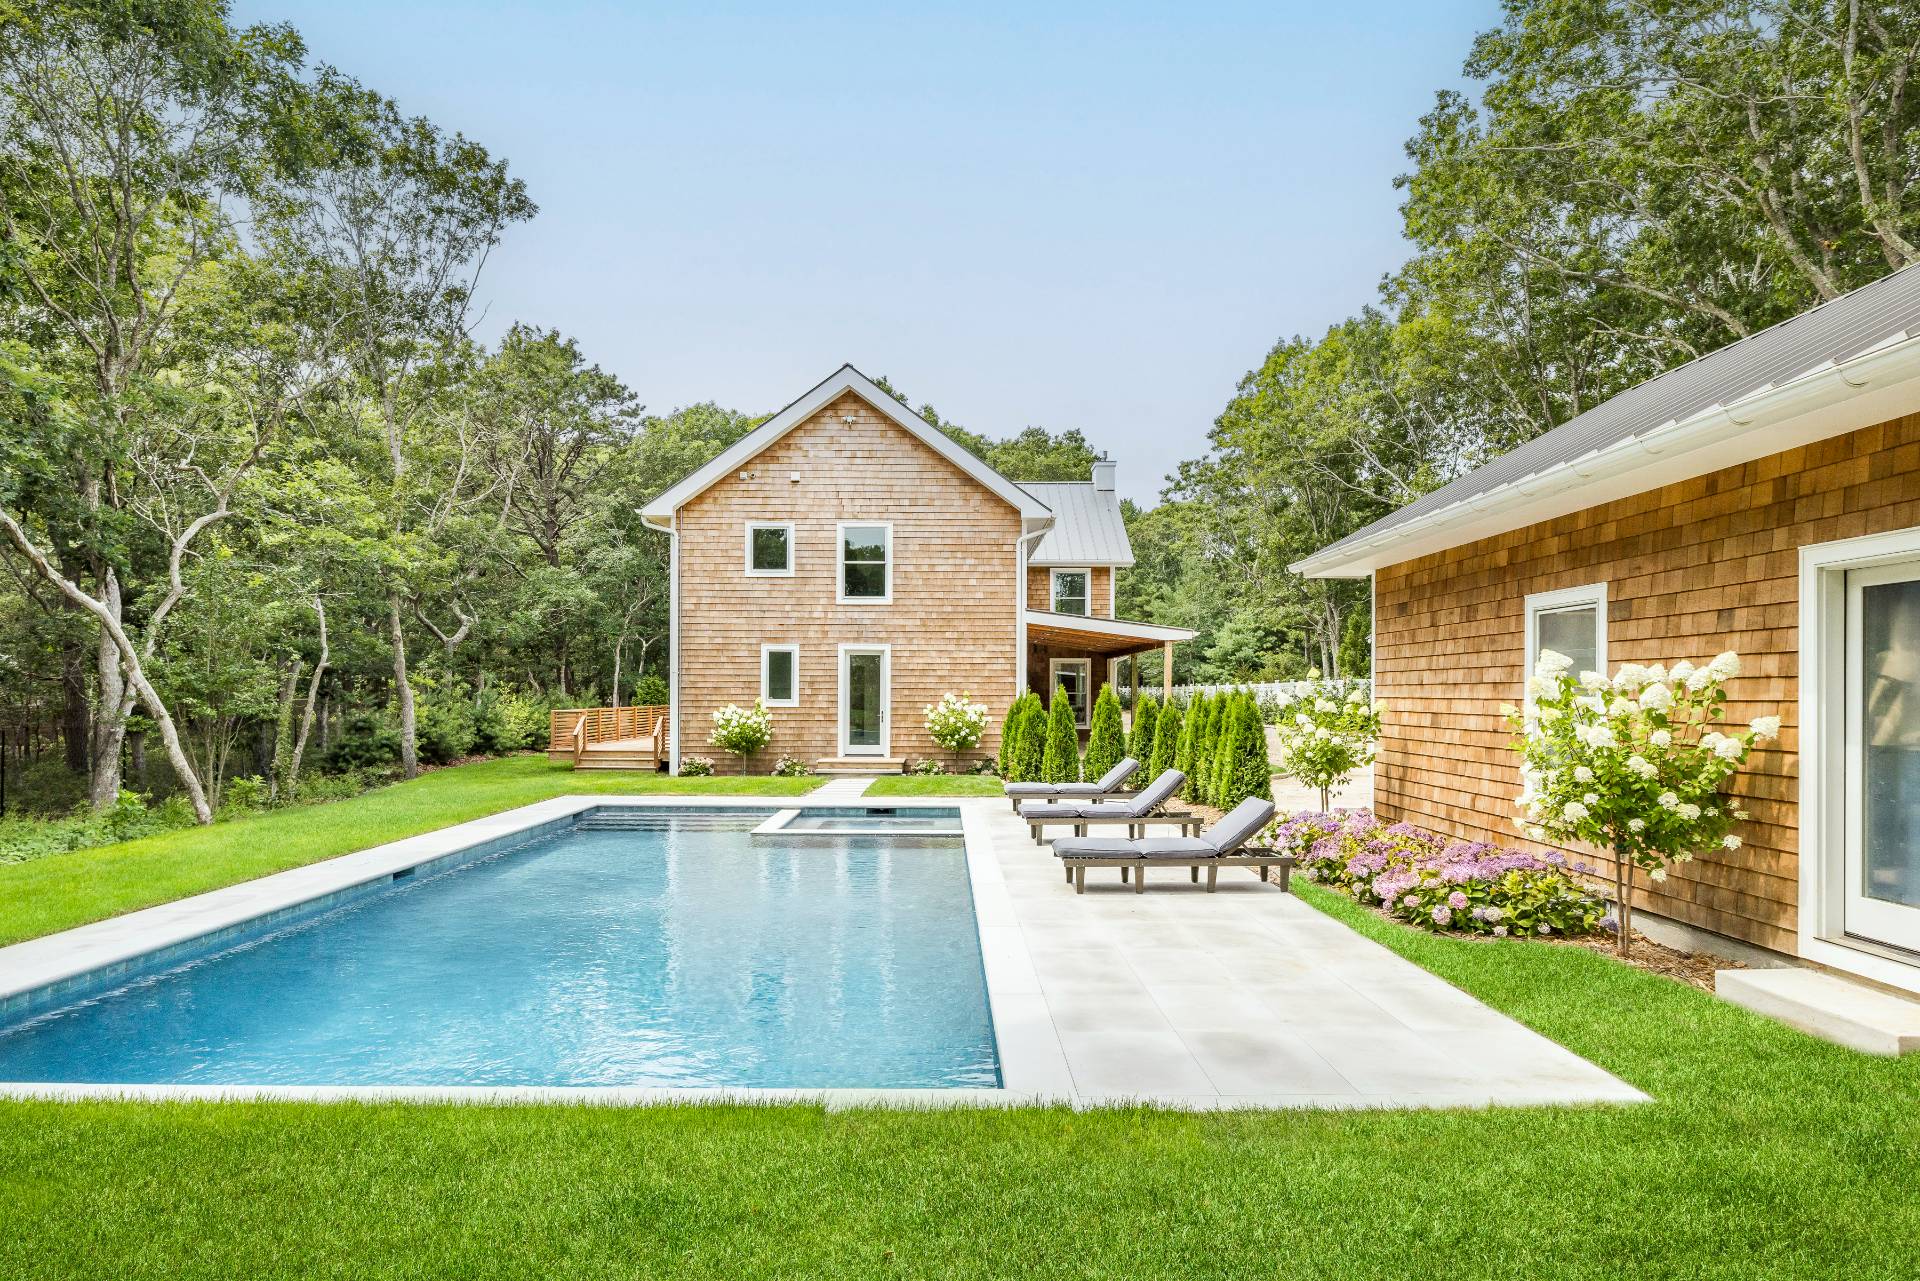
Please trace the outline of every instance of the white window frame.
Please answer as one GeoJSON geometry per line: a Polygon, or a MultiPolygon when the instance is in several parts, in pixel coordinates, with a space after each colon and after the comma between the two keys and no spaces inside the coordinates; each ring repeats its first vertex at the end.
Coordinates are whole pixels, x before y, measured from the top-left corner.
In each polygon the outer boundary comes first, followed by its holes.
{"type": "Polygon", "coordinates": [[[760,674],[760,695],[763,705],[770,708],[798,706],[800,695],[800,650],[798,644],[786,643],[765,643],[761,645],[760,674]],[[771,696],[769,661],[773,652],[785,652],[791,655],[791,698],[776,700],[771,696]]]}
{"type": "Polygon", "coordinates": [[[1076,727],[1081,728],[1090,728],[1090,717],[1095,694],[1092,678],[1093,668],[1091,657],[1075,658],[1052,658],[1049,664],[1049,677],[1048,700],[1052,698],[1054,691],[1060,688],[1058,674],[1062,667],[1075,667],[1083,669],[1085,674],[1083,703],[1085,718],[1076,718],[1076,727]]]}
{"type": "Polygon", "coordinates": [[[1799,618],[1800,657],[1798,746],[1800,758],[1798,943],[1801,958],[1920,994],[1920,969],[1906,953],[1845,935],[1845,852],[1847,811],[1846,586],[1847,572],[1920,556],[1920,527],[1800,547],[1799,618]]]}
{"type": "Polygon", "coordinates": [[[1064,612],[1057,609],[1058,599],[1057,580],[1061,574],[1081,574],[1085,576],[1086,589],[1085,594],[1086,609],[1083,614],[1074,616],[1093,617],[1092,609],[1094,602],[1094,581],[1091,567],[1054,567],[1049,570],[1049,612],[1064,612]]]}
{"type": "Polygon", "coordinates": [[[868,756],[886,758],[891,754],[890,714],[892,691],[892,645],[888,643],[841,643],[838,647],[836,703],[837,711],[837,742],[839,758],[843,759],[868,756]],[[848,701],[849,657],[856,653],[877,653],[881,658],[880,741],[876,746],[855,748],[850,742],[850,722],[848,701]]]}
{"type": "Polygon", "coordinates": [[[892,603],[895,565],[893,527],[892,522],[875,520],[843,520],[835,524],[836,598],[838,604],[855,605],[888,605],[892,603]],[[845,588],[845,529],[854,527],[879,528],[885,531],[885,572],[886,591],[880,596],[847,596],[845,588]]]}
{"type": "Polygon", "coordinates": [[[743,565],[746,575],[752,577],[793,577],[795,570],[795,524],[790,521],[750,521],[745,524],[743,537],[744,551],[743,565]],[[786,536],[787,563],[784,569],[774,570],[755,568],[753,556],[753,542],[755,532],[764,529],[779,529],[784,531],[786,536]]]}
{"type": "MultiPolygon", "coordinates": [[[[1540,614],[1590,606],[1596,607],[1597,637],[1594,669],[1603,675],[1608,673],[1608,583],[1602,582],[1526,595],[1524,605],[1524,664],[1522,676],[1523,689],[1534,673],[1538,657],[1536,620],[1540,614]]],[[[1524,705],[1530,709],[1533,701],[1530,689],[1524,693],[1524,705]]],[[[1577,680],[1581,673],[1575,671],[1571,676],[1577,680]]]]}

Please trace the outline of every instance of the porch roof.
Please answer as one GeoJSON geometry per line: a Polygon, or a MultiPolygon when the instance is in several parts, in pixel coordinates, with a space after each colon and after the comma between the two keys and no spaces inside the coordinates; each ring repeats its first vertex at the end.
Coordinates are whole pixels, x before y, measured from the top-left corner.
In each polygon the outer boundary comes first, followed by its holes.
{"type": "Polygon", "coordinates": [[[1169,644],[1193,639],[1198,633],[1191,629],[1127,620],[1066,614],[1030,609],[1024,612],[1029,641],[1071,647],[1084,652],[1114,657],[1147,651],[1169,644]]]}

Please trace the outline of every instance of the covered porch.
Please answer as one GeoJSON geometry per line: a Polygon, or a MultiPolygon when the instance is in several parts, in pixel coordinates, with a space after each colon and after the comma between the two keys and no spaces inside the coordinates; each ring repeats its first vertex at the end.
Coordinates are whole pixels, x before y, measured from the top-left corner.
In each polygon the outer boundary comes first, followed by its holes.
{"type": "Polygon", "coordinates": [[[1195,638],[1194,630],[1128,620],[1027,610],[1024,615],[1026,636],[1025,687],[1047,700],[1056,686],[1064,686],[1075,707],[1078,724],[1087,726],[1093,700],[1102,684],[1118,684],[1122,660],[1130,659],[1123,677],[1137,696],[1142,666],[1152,674],[1157,650],[1161,689],[1172,688],[1173,645],[1195,638]]]}

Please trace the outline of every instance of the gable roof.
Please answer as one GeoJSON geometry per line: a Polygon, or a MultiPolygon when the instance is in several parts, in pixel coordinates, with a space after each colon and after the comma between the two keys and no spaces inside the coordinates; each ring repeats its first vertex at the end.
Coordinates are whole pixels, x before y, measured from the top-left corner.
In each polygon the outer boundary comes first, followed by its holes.
{"type": "Polygon", "coordinates": [[[1051,516],[1044,503],[1002,476],[848,364],[841,367],[706,464],[675,484],[642,508],[642,520],[659,527],[670,521],[675,511],[769,447],[841,395],[851,392],[1019,511],[1023,518],[1041,521],[1051,516]]]}
{"type": "Polygon", "coordinates": [[[1911,411],[1920,399],[1920,267],[1910,267],[1637,385],[1291,566],[1309,577],[1348,577],[1762,457],[1911,411]]]}
{"type": "Polygon", "coordinates": [[[1081,482],[1019,482],[1019,486],[1050,509],[1056,518],[1052,527],[1038,542],[1027,563],[1037,566],[1078,566],[1109,565],[1128,568],[1134,561],[1115,490],[1097,488],[1091,481],[1081,482]]]}

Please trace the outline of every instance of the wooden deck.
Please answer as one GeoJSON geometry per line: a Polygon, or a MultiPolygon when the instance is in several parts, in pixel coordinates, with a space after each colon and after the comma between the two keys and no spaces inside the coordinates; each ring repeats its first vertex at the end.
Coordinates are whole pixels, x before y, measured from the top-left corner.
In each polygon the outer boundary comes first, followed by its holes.
{"type": "Polygon", "coordinates": [[[574,769],[598,769],[659,770],[668,759],[668,708],[660,705],[613,708],[555,709],[550,716],[549,759],[569,761],[574,769]]]}

